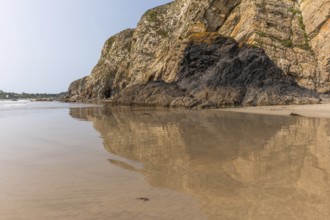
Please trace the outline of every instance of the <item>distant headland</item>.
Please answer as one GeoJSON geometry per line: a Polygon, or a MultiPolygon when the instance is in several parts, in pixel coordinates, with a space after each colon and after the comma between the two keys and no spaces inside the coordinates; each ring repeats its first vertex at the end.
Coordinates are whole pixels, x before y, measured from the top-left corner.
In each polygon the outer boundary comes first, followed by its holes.
{"type": "Polygon", "coordinates": [[[12,100],[25,99],[29,99],[39,101],[51,101],[56,100],[65,95],[66,93],[51,94],[45,93],[23,93],[5,92],[1,90],[0,91],[0,100],[12,100]]]}

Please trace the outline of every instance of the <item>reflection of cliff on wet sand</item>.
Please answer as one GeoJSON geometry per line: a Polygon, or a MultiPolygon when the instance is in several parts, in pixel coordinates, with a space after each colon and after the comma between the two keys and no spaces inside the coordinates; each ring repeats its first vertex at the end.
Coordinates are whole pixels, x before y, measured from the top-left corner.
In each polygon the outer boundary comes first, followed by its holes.
{"type": "Polygon", "coordinates": [[[330,121],[325,119],[315,119],[254,115],[213,111],[200,111],[130,110],[126,108],[116,108],[111,110],[93,109],[72,109],[70,113],[73,117],[92,121],[96,130],[100,132],[104,140],[104,146],[109,152],[127,159],[142,163],[144,167],[136,167],[134,162],[130,163],[111,159],[110,162],[121,167],[139,172],[146,176],[151,185],[168,188],[189,194],[199,200],[202,210],[212,219],[327,219],[330,214],[330,121]]]}

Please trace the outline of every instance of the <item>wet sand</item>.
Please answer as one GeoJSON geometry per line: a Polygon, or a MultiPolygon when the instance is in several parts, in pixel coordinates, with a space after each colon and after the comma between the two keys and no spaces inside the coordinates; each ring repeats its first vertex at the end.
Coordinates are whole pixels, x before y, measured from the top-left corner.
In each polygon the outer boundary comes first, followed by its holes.
{"type": "Polygon", "coordinates": [[[106,109],[101,107],[65,106],[59,105],[49,107],[23,108],[13,111],[0,109],[0,219],[12,220],[41,219],[80,219],[135,219],[139,220],[150,219],[219,219],[256,220],[281,219],[285,220],[298,219],[309,219],[327,220],[330,214],[330,118],[312,118],[226,112],[215,110],[198,111],[119,108],[106,109]]]}
{"type": "Polygon", "coordinates": [[[277,106],[265,106],[251,107],[229,108],[220,109],[220,111],[237,112],[254,114],[275,115],[288,116],[293,113],[304,117],[326,118],[330,118],[330,103],[323,103],[325,104],[305,105],[299,105],[277,106]]]}
{"type": "Polygon", "coordinates": [[[0,112],[0,219],[9,220],[56,219],[66,220],[117,219],[206,219],[205,215],[198,208],[198,202],[189,196],[164,188],[150,186],[143,175],[112,165],[109,160],[117,159],[116,155],[111,155],[105,150],[99,133],[93,129],[92,124],[83,120],[70,118],[68,105],[60,105],[32,108],[26,109],[22,106],[10,112],[8,110],[0,112]],[[145,201],[138,198],[148,198],[150,201],[145,201]]]}

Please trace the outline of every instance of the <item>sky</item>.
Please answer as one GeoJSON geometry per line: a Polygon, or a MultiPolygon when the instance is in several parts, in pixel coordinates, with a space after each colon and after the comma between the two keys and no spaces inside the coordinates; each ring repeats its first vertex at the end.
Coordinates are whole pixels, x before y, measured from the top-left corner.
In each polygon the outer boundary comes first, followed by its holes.
{"type": "Polygon", "coordinates": [[[7,92],[48,93],[57,93],[66,91],[71,82],[89,74],[99,58],[103,44],[109,37],[127,28],[134,28],[145,11],[156,6],[171,2],[171,0],[0,0],[0,89],[7,92]]]}

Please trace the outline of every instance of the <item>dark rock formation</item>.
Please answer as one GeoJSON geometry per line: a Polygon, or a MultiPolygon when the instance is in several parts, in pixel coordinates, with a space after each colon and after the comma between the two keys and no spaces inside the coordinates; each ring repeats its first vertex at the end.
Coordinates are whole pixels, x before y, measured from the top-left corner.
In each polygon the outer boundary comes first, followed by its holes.
{"type": "Polygon", "coordinates": [[[187,107],[192,108],[197,106],[201,104],[201,101],[197,100],[183,89],[180,88],[177,83],[166,83],[163,81],[152,81],[146,84],[139,84],[130,86],[126,88],[112,98],[110,103],[113,105],[128,105],[147,106],[151,106],[155,107],[159,106],[166,107],[187,107]]]}

